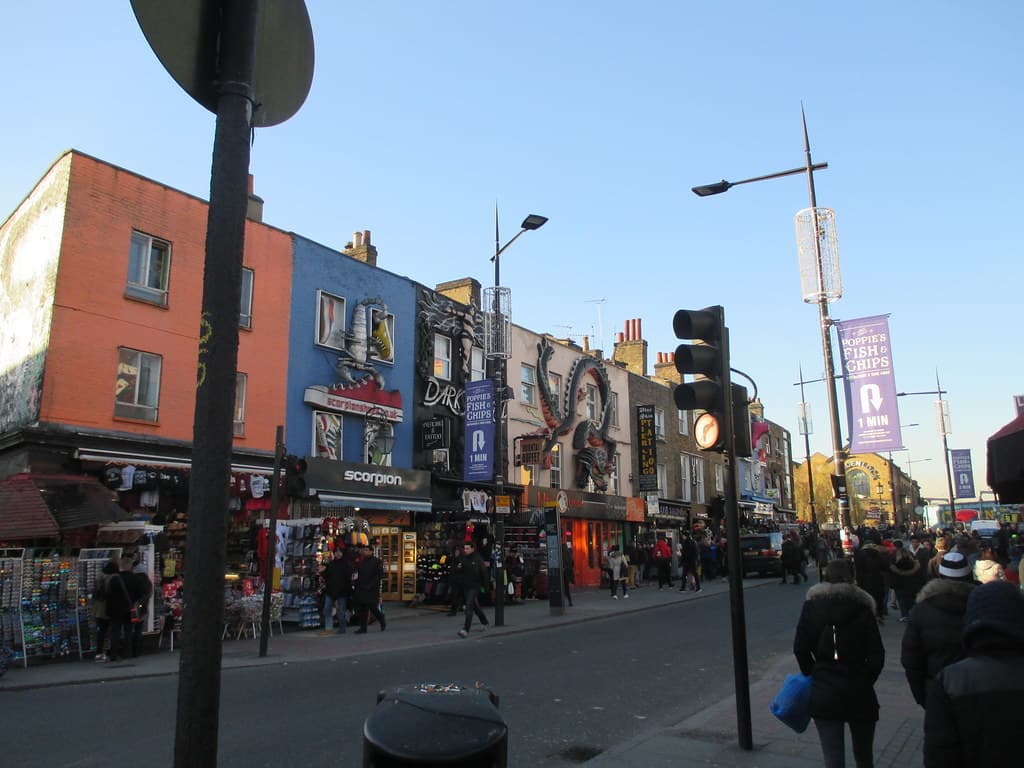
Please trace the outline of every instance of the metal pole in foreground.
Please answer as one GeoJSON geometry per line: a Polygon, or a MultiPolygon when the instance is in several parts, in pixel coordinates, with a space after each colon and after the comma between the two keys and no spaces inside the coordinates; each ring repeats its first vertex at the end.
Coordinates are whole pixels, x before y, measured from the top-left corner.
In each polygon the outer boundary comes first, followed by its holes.
{"type": "Polygon", "coordinates": [[[262,608],[259,656],[266,657],[268,648],[268,640],[271,630],[271,608],[273,584],[274,566],[276,558],[276,531],[279,496],[279,483],[284,450],[283,441],[283,426],[278,425],[275,431],[275,452],[271,494],[271,507],[268,524],[268,534],[266,560],[264,571],[264,592],[262,608]]]}
{"type": "Polygon", "coordinates": [[[259,3],[242,0],[223,0],[220,35],[220,79],[207,226],[190,491],[189,527],[186,544],[183,624],[178,693],[174,759],[175,768],[212,768],[217,765],[226,549],[226,521],[233,436],[233,414],[238,342],[238,327],[250,157],[249,134],[253,110],[252,91],[259,3]]]}
{"type": "Polygon", "coordinates": [[[956,513],[955,496],[952,479],[950,451],[948,447],[948,429],[943,406],[942,392],[938,371],[936,368],[936,390],[938,395],[940,412],[939,417],[940,429],[942,433],[943,453],[944,464],[946,473],[951,519],[951,523],[956,524],[956,513]]]}
{"type": "MultiPolygon", "coordinates": [[[[505,397],[507,382],[506,360],[503,356],[494,359],[497,382],[494,397],[496,412],[495,468],[494,529],[492,533],[493,538],[492,561],[495,577],[494,624],[497,628],[504,626],[504,564],[503,560],[504,526],[498,511],[498,497],[504,495],[507,464],[506,453],[506,409],[505,397]]],[[[500,257],[501,251],[497,207],[495,211],[494,304],[495,323],[501,325],[500,320],[499,288],[500,284],[500,257]]],[[[506,339],[504,352],[509,352],[510,340],[506,339]]]]}

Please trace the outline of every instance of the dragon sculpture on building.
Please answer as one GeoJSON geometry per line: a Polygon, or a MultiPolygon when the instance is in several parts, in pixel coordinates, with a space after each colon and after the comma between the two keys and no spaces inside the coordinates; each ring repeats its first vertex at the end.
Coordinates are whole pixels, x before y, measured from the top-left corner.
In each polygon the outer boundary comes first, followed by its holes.
{"type": "Polygon", "coordinates": [[[548,362],[555,349],[545,337],[538,344],[538,385],[542,412],[548,430],[543,450],[546,464],[550,461],[551,450],[560,436],[568,435],[576,418],[577,403],[586,398],[585,376],[594,380],[601,402],[600,418],[596,420],[585,419],[578,424],[573,432],[572,445],[576,452],[574,480],[576,488],[586,488],[589,478],[598,491],[607,491],[609,477],[614,469],[616,442],[608,437],[611,415],[612,401],[609,380],[602,361],[592,357],[582,356],[575,361],[569,375],[564,398],[558,399],[554,397],[549,385],[548,362]]]}

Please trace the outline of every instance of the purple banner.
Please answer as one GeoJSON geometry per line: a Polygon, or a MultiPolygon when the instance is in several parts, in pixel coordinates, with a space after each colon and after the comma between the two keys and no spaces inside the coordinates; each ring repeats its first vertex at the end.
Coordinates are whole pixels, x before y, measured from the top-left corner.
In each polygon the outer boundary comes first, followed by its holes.
{"type": "Polygon", "coordinates": [[[973,476],[971,453],[970,449],[950,449],[950,456],[954,478],[955,492],[955,498],[974,498],[976,495],[973,476]]]}
{"type": "Polygon", "coordinates": [[[486,379],[465,384],[465,447],[464,480],[468,482],[489,482],[493,479],[494,445],[494,396],[493,381],[486,379]]]}
{"type": "Polygon", "coordinates": [[[901,436],[887,314],[835,323],[839,337],[850,441],[850,454],[898,450],[903,447],[901,436]]]}

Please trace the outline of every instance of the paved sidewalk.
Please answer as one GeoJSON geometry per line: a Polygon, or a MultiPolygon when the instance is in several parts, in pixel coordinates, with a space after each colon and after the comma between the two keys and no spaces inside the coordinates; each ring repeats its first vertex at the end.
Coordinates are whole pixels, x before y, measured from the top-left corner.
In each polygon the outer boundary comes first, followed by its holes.
{"type": "MultiPolygon", "coordinates": [[[[382,632],[374,625],[366,635],[336,634],[325,636],[314,630],[292,630],[270,637],[267,657],[258,656],[259,642],[251,638],[224,641],[222,667],[226,670],[256,666],[288,664],[452,643],[477,642],[564,624],[584,622],[727,593],[728,589],[725,579],[705,583],[700,593],[659,590],[653,585],[631,590],[629,599],[611,600],[605,588],[574,591],[574,606],[554,616],[547,601],[532,601],[505,606],[505,624],[482,633],[475,630],[468,640],[457,637],[462,617],[449,617],[443,608],[386,604],[387,630],[382,632]]],[[[754,749],[747,751],[738,747],[735,697],[729,696],[677,725],[645,733],[610,749],[585,763],[593,768],[731,766],[766,768],[798,768],[821,765],[821,752],[813,723],[804,734],[796,734],[771,716],[768,707],[786,674],[796,671],[795,659],[786,653],[749,688],[754,749]]],[[[887,655],[886,665],[876,687],[881,704],[881,717],[875,737],[876,767],[902,766],[920,761],[923,713],[912,700],[899,663],[899,647],[903,626],[891,617],[881,629],[887,655]]],[[[128,661],[110,664],[74,659],[33,663],[28,669],[15,665],[0,680],[0,691],[89,683],[178,674],[180,654],[168,650],[166,640],[163,648],[128,661]]],[[[746,579],[745,591],[778,584],[776,579],[746,579]]],[[[848,745],[848,764],[854,765],[848,745]]]]}

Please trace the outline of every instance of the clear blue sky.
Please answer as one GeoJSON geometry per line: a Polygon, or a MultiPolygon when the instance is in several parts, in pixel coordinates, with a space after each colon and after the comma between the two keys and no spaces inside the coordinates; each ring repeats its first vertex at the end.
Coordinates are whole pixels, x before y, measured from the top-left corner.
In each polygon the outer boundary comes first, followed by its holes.
{"type": "MultiPolygon", "coordinates": [[[[837,320],[889,313],[898,390],[934,390],[937,368],[952,408],[951,448],[972,448],[977,484],[985,485],[985,438],[1014,417],[1012,396],[1024,392],[1024,370],[1019,349],[1021,262],[1023,5],[1015,0],[837,3],[544,1],[345,2],[308,0],[316,46],[316,72],[307,102],[290,122],[256,131],[251,164],[268,223],[340,249],[356,230],[371,229],[382,267],[429,284],[466,276],[493,283],[494,207],[499,204],[503,241],[532,211],[551,218],[543,230],[522,237],[501,259],[501,282],[512,289],[515,322],[534,330],[590,338],[607,351],[628,318],[641,318],[651,355],[676,348],[670,324],[675,309],[724,304],[731,333],[733,364],[756,378],[767,416],[793,431],[795,459],[804,454],[796,423],[798,366],[812,379],[824,371],[815,306],[801,303],[793,215],[809,203],[802,176],[741,186],[722,196],[699,199],[689,191],[696,184],[762,175],[803,165],[800,101],[806,107],[813,157],[830,168],[816,175],[818,204],[836,209],[845,296],[830,309],[837,320]]],[[[127,2],[57,2],[9,4],[0,56],[6,103],[0,130],[0,219],[10,213],[59,153],[73,147],[200,197],[208,197],[214,118],[177,87],[148,47],[127,2]]],[[[921,425],[904,431],[913,474],[929,497],[947,495],[931,396],[900,398],[901,422],[921,425]]],[[[807,386],[814,419],[812,450],[831,453],[824,385],[807,386]]]]}

